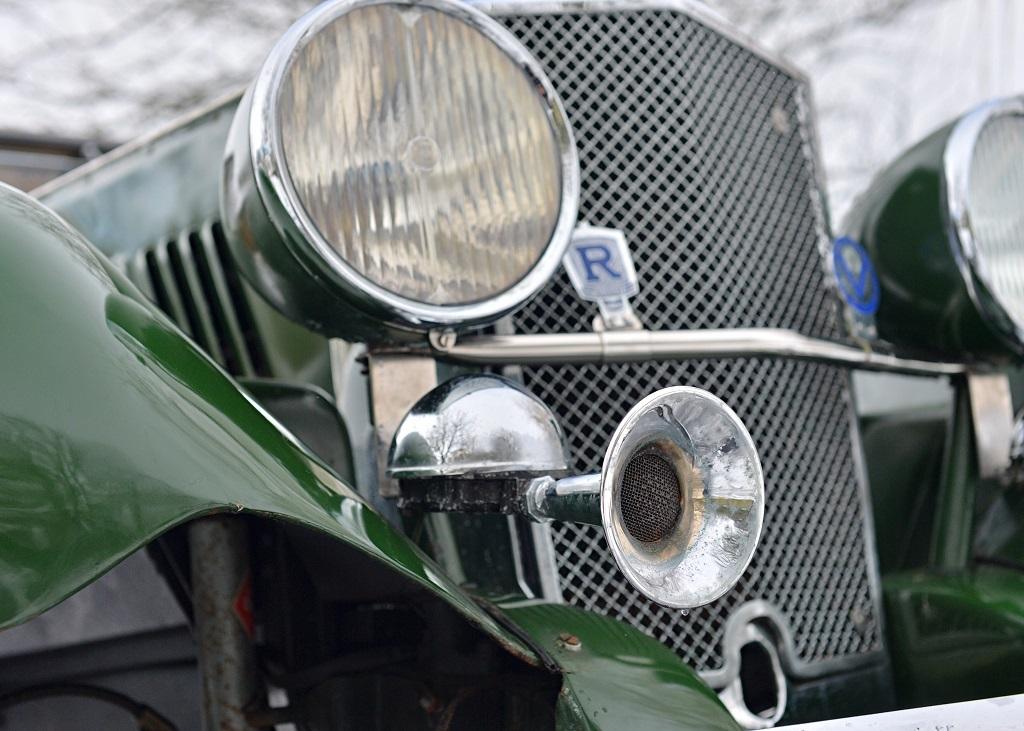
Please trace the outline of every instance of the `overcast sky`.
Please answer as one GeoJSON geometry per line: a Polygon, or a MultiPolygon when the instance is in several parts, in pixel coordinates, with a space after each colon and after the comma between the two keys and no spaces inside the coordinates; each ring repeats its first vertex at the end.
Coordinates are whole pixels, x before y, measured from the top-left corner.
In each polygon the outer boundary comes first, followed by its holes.
{"type": "MultiPolygon", "coordinates": [[[[710,4],[763,44],[782,52],[811,75],[834,217],[840,215],[874,172],[907,145],[951,117],[990,97],[1024,92],[1024,2],[1007,0],[721,0],[710,4]]],[[[248,81],[274,40],[310,3],[306,0],[89,0],[0,0],[0,129],[124,141],[248,81]]]]}

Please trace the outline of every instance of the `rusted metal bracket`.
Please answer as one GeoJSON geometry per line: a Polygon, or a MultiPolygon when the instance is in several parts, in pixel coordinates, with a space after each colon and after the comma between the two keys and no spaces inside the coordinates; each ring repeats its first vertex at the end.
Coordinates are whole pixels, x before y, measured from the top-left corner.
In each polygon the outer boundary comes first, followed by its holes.
{"type": "Polygon", "coordinates": [[[374,429],[379,493],[385,497],[397,497],[399,493],[397,482],[388,477],[386,472],[388,451],[398,425],[417,401],[437,385],[436,363],[433,357],[382,353],[371,351],[368,356],[371,407],[374,429]]]}
{"type": "Polygon", "coordinates": [[[975,446],[980,477],[984,479],[1001,477],[1010,467],[1014,422],[1013,404],[1008,377],[1002,373],[984,374],[971,373],[967,377],[975,446]]]}

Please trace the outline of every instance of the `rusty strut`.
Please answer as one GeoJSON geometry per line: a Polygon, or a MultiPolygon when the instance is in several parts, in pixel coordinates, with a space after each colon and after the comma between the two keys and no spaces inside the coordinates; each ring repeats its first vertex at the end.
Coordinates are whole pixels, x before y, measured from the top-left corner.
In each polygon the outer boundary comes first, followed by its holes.
{"type": "Polygon", "coordinates": [[[203,722],[205,731],[251,731],[255,728],[246,721],[245,711],[258,703],[259,688],[255,658],[251,638],[251,607],[247,533],[244,521],[228,516],[214,516],[198,520],[189,526],[193,604],[203,692],[203,722]]]}

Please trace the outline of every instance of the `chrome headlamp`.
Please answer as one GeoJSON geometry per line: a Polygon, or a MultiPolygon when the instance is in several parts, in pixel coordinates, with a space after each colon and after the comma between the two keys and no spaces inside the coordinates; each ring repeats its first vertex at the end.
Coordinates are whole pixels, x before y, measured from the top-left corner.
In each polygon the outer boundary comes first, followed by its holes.
{"type": "Polygon", "coordinates": [[[222,194],[224,225],[240,267],[257,290],[282,312],[318,330],[349,338],[381,339],[381,321],[400,331],[486,323],[512,311],[540,289],[558,267],[575,222],[579,181],[576,153],[568,121],[552,86],[528,51],[500,25],[476,9],[445,0],[347,0],[325,3],[299,20],[275,46],[236,114],[226,153],[222,194]]]}
{"type": "Polygon", "coordinates": [[[883,341],[906,353],[953,360],[993,361],[1024,357],[1024,98],[1009,98],[986,103],[926,138],[882,171],[856,203],[833,247],[837,288],[845,302],[848,321],[860,337],[883,341]]]}

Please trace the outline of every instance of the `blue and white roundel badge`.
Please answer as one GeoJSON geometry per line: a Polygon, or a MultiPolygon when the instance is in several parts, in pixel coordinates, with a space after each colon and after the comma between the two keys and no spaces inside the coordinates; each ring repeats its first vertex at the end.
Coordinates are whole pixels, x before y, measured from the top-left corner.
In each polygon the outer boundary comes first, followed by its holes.
{"type": "Polygon", "coordinates": [[[859,314],[870,316],[878,310],[880,298],[880,287],[876,271],[867,252],[860,243],[849,237],[843,237],[836,240],[833,247],[833,267],[838,289],[845,302],[859,314]]]}

